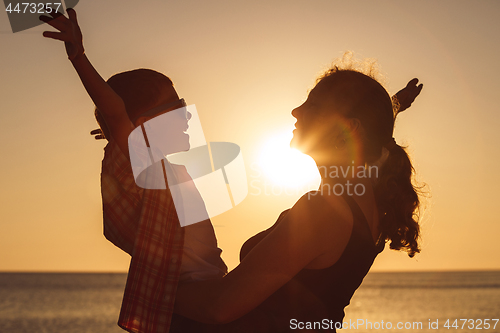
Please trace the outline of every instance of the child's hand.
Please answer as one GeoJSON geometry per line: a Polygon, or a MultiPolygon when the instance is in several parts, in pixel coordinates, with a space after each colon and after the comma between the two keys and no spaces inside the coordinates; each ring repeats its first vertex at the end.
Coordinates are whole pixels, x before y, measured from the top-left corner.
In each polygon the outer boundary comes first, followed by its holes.
{"type": "Polygon", "coordinates": [[[52,18],[47,16],[40,16],[40,20],[59,30],[61,32],[55,32],[47,31],[43,32],[43,36],[49,38],[60,40],[65,42],[66,51],[69,59],[73,61],[84,54],[83,41],[82,34],[79,26],[78,25],[76,13],[73,9],[68,9],[67,11],[69,19],[59,13],[51,13],[52,18]]]}
{"type": "Polygon", "coordinates": [[[105,137],[101,129],[95,129],[90,132],[90,134],[94,136],[95,140],[105,139],[105,137]]]}

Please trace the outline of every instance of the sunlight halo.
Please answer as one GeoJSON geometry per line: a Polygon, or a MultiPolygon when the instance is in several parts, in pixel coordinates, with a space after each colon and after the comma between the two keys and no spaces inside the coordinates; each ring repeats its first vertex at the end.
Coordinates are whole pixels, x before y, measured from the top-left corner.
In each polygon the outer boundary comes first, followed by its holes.
{"type": "Polygon", "coordinates": [[[302,186],[313,183],[319,183],[320,178],[314,162],[312,158],[302,153],[295,149],[290,148],[290,141],[293,135],[290,131],[274,136],[265,141],[264,146],[261,151],[258,162],[259,166],[268,179],[273,183],[292,188],[302,186]]]}

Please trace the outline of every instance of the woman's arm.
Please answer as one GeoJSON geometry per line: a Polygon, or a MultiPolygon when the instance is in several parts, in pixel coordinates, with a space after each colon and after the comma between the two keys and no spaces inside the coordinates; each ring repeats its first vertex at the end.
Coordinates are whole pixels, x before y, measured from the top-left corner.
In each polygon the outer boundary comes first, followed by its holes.
{"type": "Polygon", "coordinates": [[[110,131],[111,135],[125,155],[128,156],[128,137],[134,127],[126,112],[125,105],[120,96],[108,85],[91,64],[84,52],[82,33],[78,24],[76,13],[73,9],[67,9],[69,19],[61,14],[51,14],[52,18],[42,15],[39,19],[60,31],[54,32],[47,31],[43,33],[44,37],[60,40],[65,42],[66,51],[68,56],[79,76],[86,90],[96,106],[101,112],[110,131]]]}
{"type": "Polygon", "coordinates": [[[418,80],[416,77],[408,82],[407,86],[396,93],[392,98],[399,106],[397,113],[402,112],[411,106],[411,105],[415,99],[420,93],[423,87],[423,84],[419,84],[417,87],[418,80]]]}
{"type": "Polygon", "coordinates": [[[298,272],[327,251],[329,255],[340,257],[348,241],[352,228],[352,217],[349,209],[345,209],[345,203],[341,198],[337,199],[337,207],[330,208],[320,196],[311,198],[305,194],[294,206],[279,225],[266,237],[254,247],[238,266],[223,278],[179,285],[176,298],[176,312],[188,318],[207,323],[225,323],[235,320],[255,308],[282,286],[293,278],[298,272]]]}

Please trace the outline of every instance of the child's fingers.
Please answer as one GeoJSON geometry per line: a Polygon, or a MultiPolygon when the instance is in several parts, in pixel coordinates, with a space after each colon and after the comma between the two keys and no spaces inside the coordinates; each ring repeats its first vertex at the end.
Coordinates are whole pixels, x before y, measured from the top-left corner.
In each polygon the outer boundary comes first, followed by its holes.
{"type": "Polygon", "coordinates": [[[94,135],[95,140],[105,139],[105,138],[104,134],[103,134],[101,129],[95,129],[90,132],[91,135],[94,135]]]}
{"type": "Polygon", "coordinates": [[[61,22],[67,22],[68,20],[68,18],[61,13],[59,12],[51,12],[53,13],[48,13],[51,17],[51,18],[49,17],[50,20],[55,20],[61,22]]]}
{"type": "Polygon", "coordinates": [[[69,39],[66,34],[64,34],[60,32],[44,31],[42,35],[47,38],[55,39],[58,40],[66,42],[70,40],[69,39]]]}
{"type": "Polygon", "coordinates": [[[67,29],[67,26],[64,21],[60,20],[56,18],[51,18],[47,16],[43,16],[43,15],[39,17],[40,20],[61,31],[67,29]]]}
{"type": "Polygon", "coordinates": [[[68,11],[67,12],[70,20],[77,24],[78,24],[76,11],[74,9],[70,8],[66,10],[68,11]]]}
{"type": "Polygon", "coordinates": [[[39,21],[40,20],[44,22],[47,23],[53,19],[53,18],[43,15],[40,15],[39,17],[39,21]]]}

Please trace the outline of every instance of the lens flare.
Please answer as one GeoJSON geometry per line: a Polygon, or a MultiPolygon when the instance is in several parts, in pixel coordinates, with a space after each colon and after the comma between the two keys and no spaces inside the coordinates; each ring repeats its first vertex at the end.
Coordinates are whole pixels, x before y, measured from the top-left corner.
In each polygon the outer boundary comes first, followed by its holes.
{"type": "Polygon", "coordinates": [[[295,149],[290,148],[289,144],[292,137],[292,133],[285,133],[270,138],[266,141],[261,153],[258,164],[266,176],[273,183],[292,188],[302,186],[313,183],[319,183],[320,178],[315,164],[312,158],[302,153],[295,149]]]}

